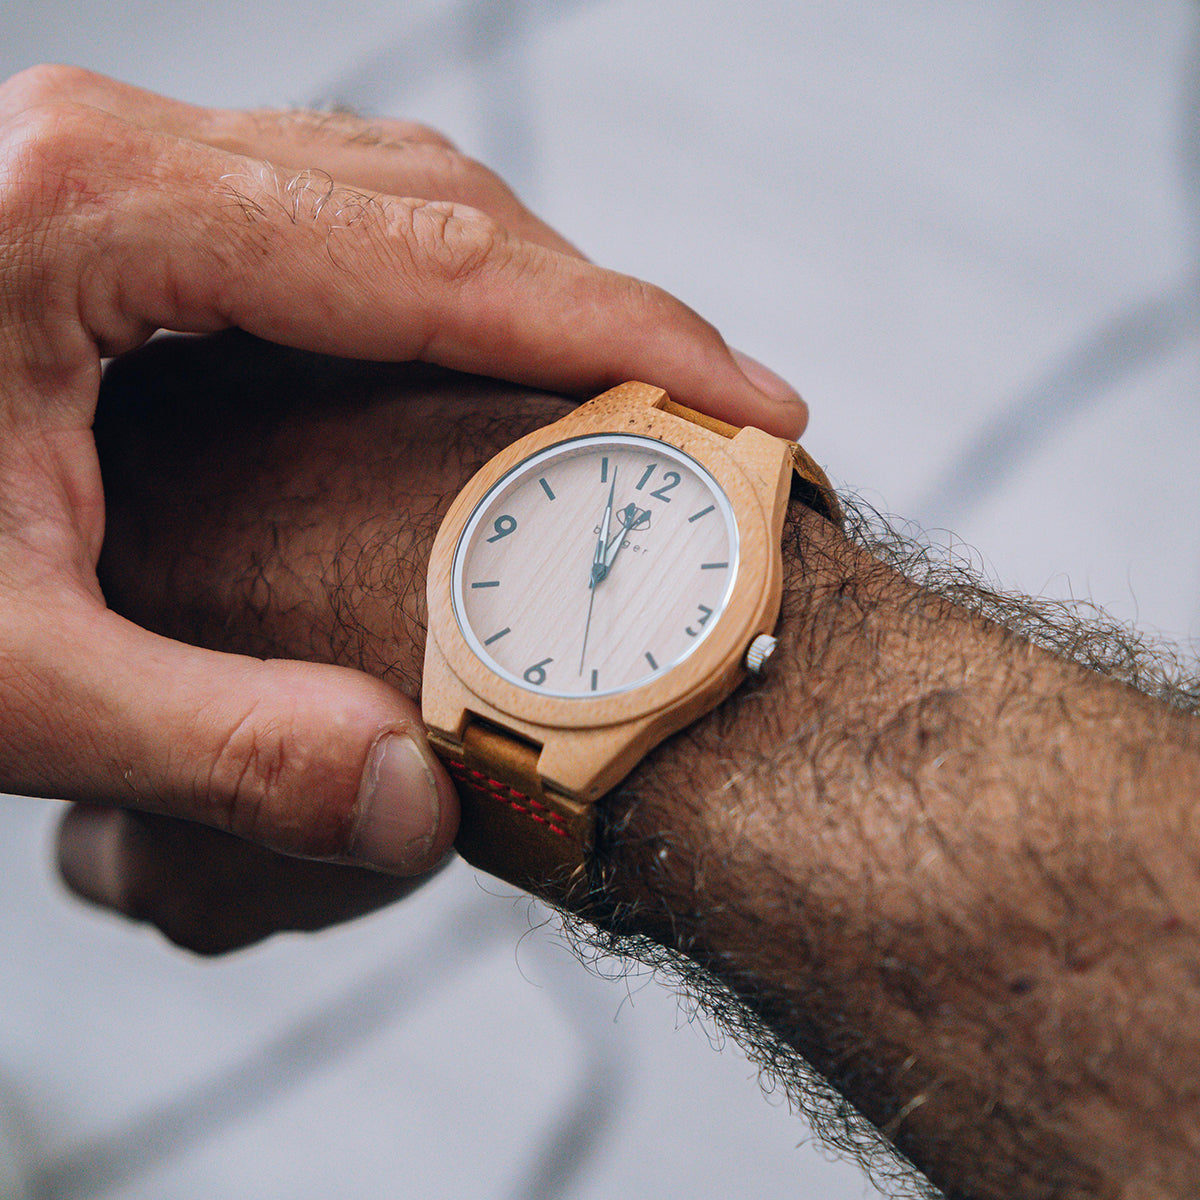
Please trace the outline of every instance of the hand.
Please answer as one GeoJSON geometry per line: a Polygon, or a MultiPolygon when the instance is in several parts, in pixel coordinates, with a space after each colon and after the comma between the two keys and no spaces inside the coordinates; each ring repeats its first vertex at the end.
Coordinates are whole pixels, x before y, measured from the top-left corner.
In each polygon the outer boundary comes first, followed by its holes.
{"type": "MultiPolygon", "coordinates": [[[[683,401],[722,417],[794,434],[805,416],[793,393],[753,364],[735,359],[713,329],[663,292],[587,264],[565,241],[525,209],[498,179],[421,125],[306,113],[219,111],[180,104],[79,70],[39,67],[0,86],[0,702],[0,790],[140,809],[203,822],[286,852],[359,863],[403,874],[426,871],[450,845],[457,816],[453,790],[425,743],[416,706],[395,689],[366,675],[324,666],[207,653],[153,635],[108,610],[95,573],[106,509],[91,430],[102,357],[124,354],[160,327],[199,333],[235,326],[276,342],[338,355],[385,360],[419,359],[573,392],[639,376],[668,387],[683,401]]],[[[95,823],[75,847],[84,857],[100,835],[95,823]]]]}
{"type": "MultiPolygon", "coordinates": [[[[110,516],[98,576],[114,610],[156,633],[215,650],[355,665],[409,696],[419,693],[424,649],[426,564],[436,529],[455,494],[482,462],[513,439],[568,412],[571,404],[542,392],[414,366],[360,363],[285,350],[231,331],[209,338],[160,338],[114,364],[106,374],[96,428],[110,516]]],[[[93,901],[154,924],[184,946],[210,953],[233,949],[281,929],[313,929],[366,911],[403,895],[412,880],[286,857],[201,825],[79,805],[70,813],[60,836],[60,865],[70,885],[93,901]]]]}

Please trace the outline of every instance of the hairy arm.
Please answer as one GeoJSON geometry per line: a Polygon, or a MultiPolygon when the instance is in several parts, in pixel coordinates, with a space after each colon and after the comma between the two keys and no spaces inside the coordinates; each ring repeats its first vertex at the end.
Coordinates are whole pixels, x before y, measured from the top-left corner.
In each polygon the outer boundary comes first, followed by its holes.
{"type": "Polygon", "coordinates": [[[800,1053],[952,1196],[1194,1195],[1198,1176],[1197,1088],[1200,948],[1195,927],[1200,742],[1194,719],[1063,660],[919,588],[810,517],[792,526],[779,670],[644,765],[612,807],[605,892],[631,906],[616,916],[628,930],[673,945],[717,975],[780,1040],[800,1053]]]}
{"type": "MultiPolygon", "coordinates": [[[[1196,1081],[1200,1076],[1200,958],[1195,800],[1200,791],[1200,734],[1192,717],[1053,654],[917,584],[811,514],[795,508],[787,525],[781,645],[770,675],[655,751],[605,804],[591,921],[620,944],[704,968],[708,998],[800,1092],[792,1061],[804,1058],[949,1195],[980,1197],[1195,1195],[1200,1179],[1196,1081]]],[[[440,515],[463,480],[502,444],[563,412],[563,400],[463,377],[357,365],[273,350],[239,337],[152,347],[114,375],[100,431],[112,517],[101,575],[110,604],[151,628],[217,648],[359,665],[415,695],[424,639],[423,567],[440,515]]],[[[375,879],[323,866],[321,894],[346,897],[375,879]]],[[[209,852],[171,857],[181,892],[209,852]]],[[[145,895],[124,907],[148,912],[145,895]]]]}

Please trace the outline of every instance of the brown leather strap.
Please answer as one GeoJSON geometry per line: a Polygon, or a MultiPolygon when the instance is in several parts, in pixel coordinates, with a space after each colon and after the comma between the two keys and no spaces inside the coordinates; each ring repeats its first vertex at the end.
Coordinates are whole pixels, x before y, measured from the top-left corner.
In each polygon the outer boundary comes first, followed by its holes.
{"type": "Polygon", "coordinates": [[[473,722],[465,729],[461,745],[433,732],[430,740],[455,781],[460,798],[461,818],[455,845],[459,853],[474,866],[556,902],[566,904],[574,891],[587,885],[582,868],[593,846],[595,817],[593,804],[580,802],[546,785],[537,770],[539,748],[491,725],[473,722]]]}
{"type": "Polygon", "coordinates": [[[687,407],[667,399],[660,404],[660,410],[672,414],[728,439],[731,439],[741,432],[741,428],[722,421],[710,415],[687,407]]]}
{"type": "Polygon", "coordinates": [[[791,449],[793,470],[791,495],[839,528],[843,528],[844,516],[837,495],[824,472],[799,444],[791,443],[791,449]]]}

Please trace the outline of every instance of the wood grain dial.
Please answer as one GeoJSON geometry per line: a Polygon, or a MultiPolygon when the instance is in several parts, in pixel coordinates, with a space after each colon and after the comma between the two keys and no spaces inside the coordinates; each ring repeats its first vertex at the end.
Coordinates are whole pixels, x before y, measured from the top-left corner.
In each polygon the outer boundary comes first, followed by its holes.
{"type": "Polygon", "coordinates": [[[631,690],[661,676],[687,658],[718,623],[731,594],[738,570],[738,530],[730,502],[709,472],[683,451],[648,436],[603,434],[571,438],[525,459],[500,479],[474,509],[456,544],[451,592],[456,619],[471,650],[498,675],[529,691],[569,698],[587,698],[631,690]]]}

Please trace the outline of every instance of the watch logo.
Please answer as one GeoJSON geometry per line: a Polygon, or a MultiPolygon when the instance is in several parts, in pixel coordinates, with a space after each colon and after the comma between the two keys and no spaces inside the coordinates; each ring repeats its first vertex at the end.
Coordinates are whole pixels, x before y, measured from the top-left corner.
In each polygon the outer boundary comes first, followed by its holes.
{"type": "Polygon", "coordinates": [[[630,531],[649,528],[651,517],[650,510],[639,510],[635,504],[631,503],[617,513],[618,519],[624,528],[630,531]]]}
{"type": "MultiPolygon", "coordinates": [[[[651,520],[651,512],[646,509],[639,509],[636,504],[630,503],[615,513],[618,522],[623,529],[628,532],[643,531],[650,528],[651,520]]],[[[647,548],[632,542],[630,538],[622,537],[621,548],[635,554],[647,553],[647,548]]],[[[597,524],[593,529],[594,534],[600,535],[602,529],[597,524]]]]}

